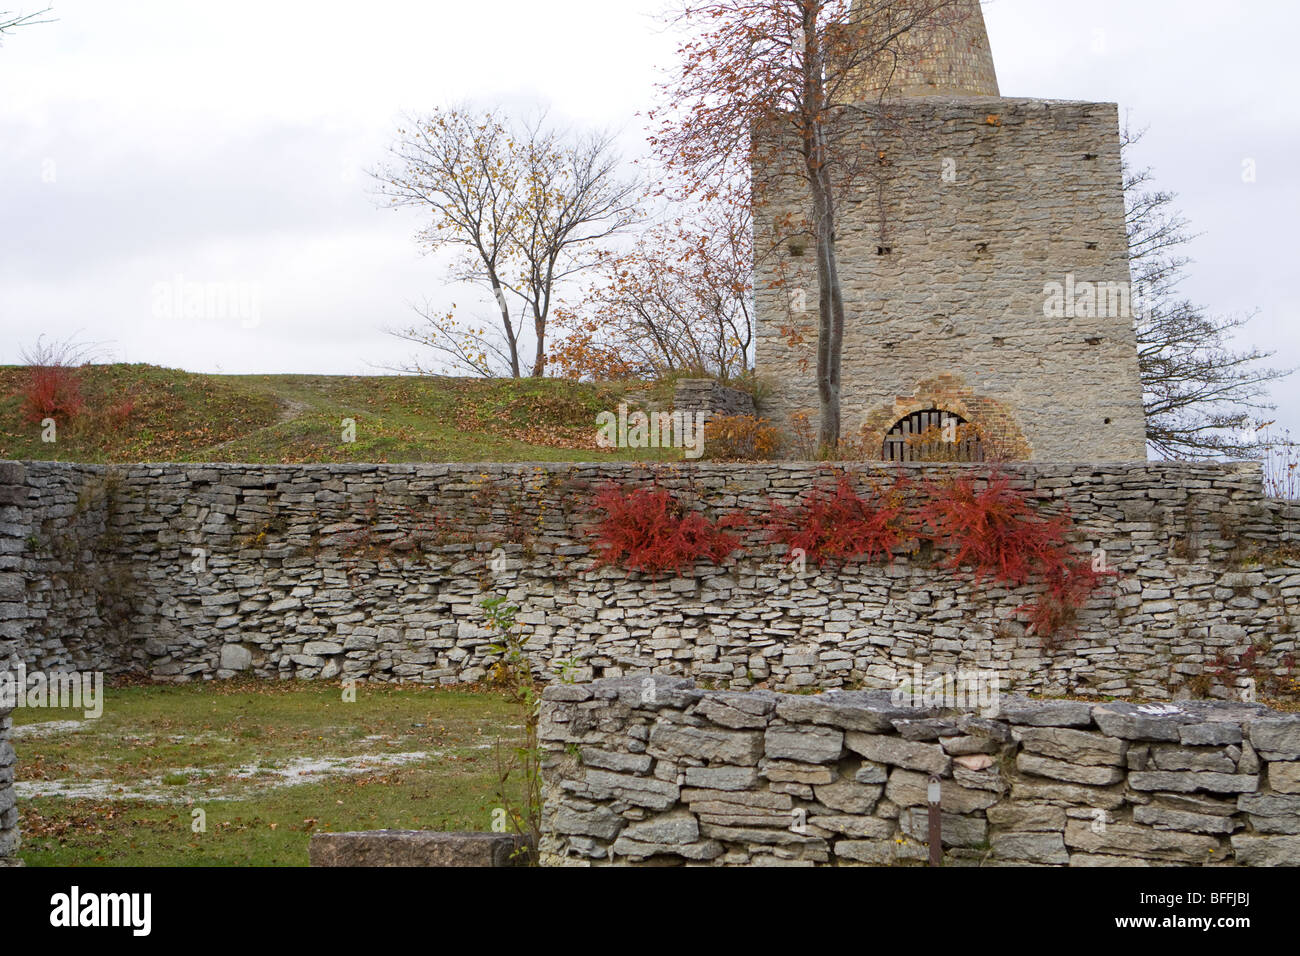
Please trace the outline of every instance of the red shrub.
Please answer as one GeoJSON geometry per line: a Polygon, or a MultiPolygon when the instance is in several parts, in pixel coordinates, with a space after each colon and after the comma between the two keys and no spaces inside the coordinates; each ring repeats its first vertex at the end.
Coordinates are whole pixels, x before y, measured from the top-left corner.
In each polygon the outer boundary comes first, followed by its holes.
{"type": "Polygon", "coordinates": [[[1006,476],[993,475],[979,488],[973,478],[961,478],[941,486],[927,485],[928,499],[919,511],[925,537],[951,553],[944,565],[951,569],[972,566],[977,583],[989,577],[1012,588],[1037,580],[1045,583],[1046,591],[1036,603],[1023,607],[1034,631],[1049,640],[1059,629],[1070,626],[1099,583],[1103,573],[1095,571],[1090,563],[1076,556],[1068,538],[1074,524],[1069,515],[1047,518],[1039,515],[1030,497],[1013,487],[1006,476]]]}
{"type": "Polygon", "coordinates": [[[62,424],[79,415],[86,406],[81,392],[80,369],[91,362],[95,354],[95,346],[79,344],[75,340],[61,341],[48,341],[41,335],[33,346],[23,348],[20,353],[28,375],[17,391],[21,401],[21,414],[30,424],[40,424],[44,419],[52,418],[62,424]]]}
{"type": "Polygon", "coordinates": [[[898,478],[887,492],[875,487],[869,500],[857,495],[848,476],[841,476],[834,488],[815,488],[803,503],[789,509],[773,503],[770,526],[771,540],[786,544],[791,551],[802,550],[816,564],[834,564],[863,559],[873,561],[883,557],[892,561],[893,551],[908,534],[906,512],[903,497],[906,483],[898,478]]]}
{"type": "Polygon", "coordinates": [[[925,536],[937,545],[952,550],[945,566],[954,569],[972,565],[977,581],[989,577],[1009,586],[1018,586],[1026,583],[1045,568],[1054,566],[1069,549],[1066,537],[1071,524],[1067,517],[1041,518],[1026,494],[1013,488],[1008,478],[994,475],[980,489],[973,478],[965,477],[940,486],[927,485],[927,499],[919,514],[925,536]]]}
{"type": "Polygon", "coordinates": [[[29,366],[25,381],[19,390],[22,414],[27,423],[38,424],[49,417],[63,424],[80,414],[84,409],[85,403],[81,393],[78,368],[58,365],[29,366]]]}
{"type": "Polygon", "coordinates": [[[1031,629],[1049,643],[1054,635],[1073,626],[1079,610],[1084,607],[1101,582],[1104,573],[1095,571],[1090,562],[1080,559],[1067,558],[1046,570],[1047,590],[1036,602],[1021,609],[1028,613],[1031,629]]]}
{"type": "Polygon", "coordinates": [[[740,514],[725,515],[714,523],[701,513],[689,509],[662,488],[642,488],[630,490],[609,485],[598,493],[594,504],[606,513],[596,529],[597,566],[616,565],[658,577],[669,571],[679,573],[702,558],[718,565],[740,547],[740,539],[726,530],[742,526],[747,520],[740,514]]]}
{"type": "Polygon", "coordinates": [[[120,429],[125,426],[135,412],[136,406],[136,400],[134,396],[129,396],[118,403],[107,408],[104,415],[113,426],[120,429]]]}

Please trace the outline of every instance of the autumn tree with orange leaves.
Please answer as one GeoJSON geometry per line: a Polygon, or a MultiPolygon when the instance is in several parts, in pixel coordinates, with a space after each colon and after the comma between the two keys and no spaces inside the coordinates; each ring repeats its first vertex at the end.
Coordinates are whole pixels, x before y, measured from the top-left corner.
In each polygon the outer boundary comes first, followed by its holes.
{"type": "Polygon", "coordinates": [[[676,372],[728,381],[742,378],[752,366],[753,315],[752,282],[752,224],[747,203],[714,201],[681,208],[644,232],[632,248],[608,256],[595,272],[595,281],[585,296],[581,310],[563,313],[559,320],[566,332],[552,351],[552,367],[558,375],[599,380],[658,379],[676,372]]]}
{"type": "Polygon", "coordinates": [[[752,174],[752,200],[757,208],[796,181],[806,189],[807,203],[801,213],[781,220],[782,240],[801,233],[809,236],[815,251],[818,289],[816,371],[819,400],[819,445],[823,454],[832,454],[840,442],[841,359],[846,310],[836,251],[837,211],[841,197],[868,177],[879,176],[875,152],[847,142],[855,123],[865,116],[878,128],[892,125],[894,136],[906,133],[882,106],[889,94],[890,78],[925,52],[912,40],[923,31],[951,28],[971,14],[968,0],[679,0],[668,20],[689,33],[679,48],[679,68],[662,89],[666,106],[653,114],[657,125],[652,141],[659,154],[713,195],[752,174]]]}

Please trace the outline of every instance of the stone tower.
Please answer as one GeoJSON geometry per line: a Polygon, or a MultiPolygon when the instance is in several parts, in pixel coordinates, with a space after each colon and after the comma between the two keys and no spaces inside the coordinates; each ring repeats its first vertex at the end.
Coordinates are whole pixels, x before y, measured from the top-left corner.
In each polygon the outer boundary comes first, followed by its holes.
{"type": "MultiPolygon", "coordinates": [[[[999,90],[995,66],[979,0],[962,0],[957,10],[920,36],[905,34],[903,55],[895,62],[881,67],[875,76],[864,77],[857,90],[864,100],[876,99],[883,89],[896,98],[935,95],[974,96],[999,96],[999,90]]],[[[861,15],[860,0],[854,0],[861,15]]]]}
{"type": "MultiPolygon", "coordinates": [[[[971,0],[968,16],[912,39],[914,53],[891,66],[882,103],[880,76],[865,76],[853,88],[863,108],[846,112],[839,148],[880,159],[879,170],[840,192],[837,248],[846,304],[842,375],[842,435],[883,459],[940,457],[1061,461],[1145,461],[1145,424],[1132,311],[1116,104],[1001,97],[980,5],[971,0]]],[[[763,414],[789,427],[796,413],[817,420],[816,364],[817,280],[809,238],[776,231],[783,214],[801,216],[810,204],[796,176],[755,208],[756,370],[772,384],[763,414]]]]}

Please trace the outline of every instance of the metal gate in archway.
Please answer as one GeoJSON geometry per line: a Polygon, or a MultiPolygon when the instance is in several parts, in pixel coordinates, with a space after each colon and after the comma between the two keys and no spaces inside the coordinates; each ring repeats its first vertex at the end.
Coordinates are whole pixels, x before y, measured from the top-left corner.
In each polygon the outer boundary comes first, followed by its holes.
{"type": "Polygon", "coordinates": [[[929,409],[911,414],[896,423],[886,435],[883,446],[882,460],[896,462],[926,462],[937,461],[960,462],[981,462],[985,461],[983,444],[976,428],[956,414],[938,409],[929,409]]]}

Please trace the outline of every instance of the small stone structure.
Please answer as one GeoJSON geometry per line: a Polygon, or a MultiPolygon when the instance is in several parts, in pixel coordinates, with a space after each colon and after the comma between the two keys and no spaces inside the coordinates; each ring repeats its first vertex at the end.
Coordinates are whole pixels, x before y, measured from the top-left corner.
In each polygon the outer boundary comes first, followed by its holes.
{"type": "MultiPolygon", "coordinates": [[[[1005,689],[1031,693],[1168,698],[1190,694],[1221,654],[1233,661],[1257,645],[1257,667],[1276,670],[1296,650],[1300,603],[1300,507],[1263,498],[1258,465],[1015,465],[1006,472],[1053,509],[1069,507],[1079,528],[1080,553],[1100,548],[1117,576],[1080,614],[1077,631],[1048,648],[1015,617],[1036,588],[1000,589],[902,554],[892,563],[797,570],[757,523],[747,535],[751,553],[737,562],[655,582],[617,567],[592,568],[593,496],[606,483],[632,487],[654,480],[714,514],[740,509],[761,520],[774,501],[788,506],[836,473],[820,466],[791,464],[642,466],[621,464],[244,466],[171,464],[121,467],[28,462],[0,466],[0,596],[0,668],[134,672],[177,682],[248,674],[271,679],[347,679],[451,684],[481,680],[497,659],[480,602],[496,594],[515,606],[541,679],[553,679],[560,661],[576,661],[576,680],[648,672],[688,675],[729,687],[894,687],[900,670],[977,666],[998,670],[1005,689]]],[[[917,481],[951,475],[953,466],[907,465],[900,471],[917,481]]],[[[854,464],[847,472],[862,483],[896,472],[854,464]]],[[[1244,675],[1226,677],[1214,693],[1240,694],[1244,675]]]]}
{"type": "Polygon", "coordinates": [[[20,837],[14,785],[16,756],[9,738],[12,727],[11,711],[0,706],[0,866],[12,865],[18,862],[16,856],[20,843],[20,837]]]}
{"type": "Polygon", "coordinates": [[[753,396],[744,391],[722,385],[711,379],[678,379],[674,387],[674,410],[686,413],[704,412],[714,417],[723,416],[753,416],[757,413],[753,396]]]}
{"type": "Polygon", "coordinates": [[[1173,706],[1001,697],[987,710],[900,706],[886,692],[846,692],[812,696],[704,691],[683,678],[610,679],[587,685],[551,685],[544,693],[540,738],[545,750],[542,864],[883,865],[923,863],[928,859],[928,783],[939,777],[942,839],[946,864],[1092,866],[1193,865],[1300,866],[1300,717],[1246,704],[1191,702],[1173,706]]]}

